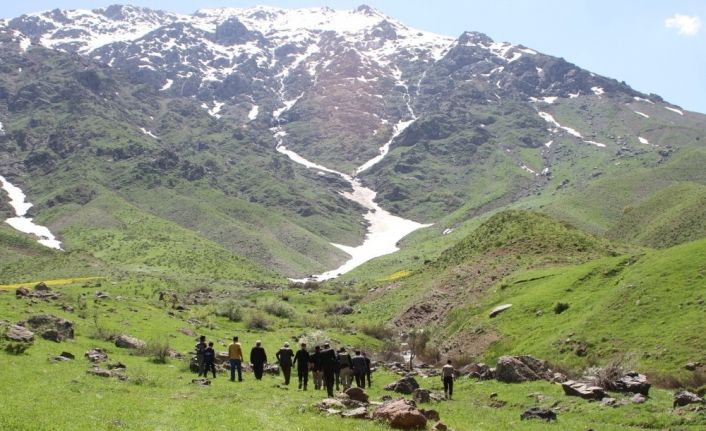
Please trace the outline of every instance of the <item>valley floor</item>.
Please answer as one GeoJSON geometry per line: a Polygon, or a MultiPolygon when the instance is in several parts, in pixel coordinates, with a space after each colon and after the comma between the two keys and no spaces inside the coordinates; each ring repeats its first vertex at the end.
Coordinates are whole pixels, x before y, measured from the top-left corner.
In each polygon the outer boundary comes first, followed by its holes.
{"type": "MultiPolygon", "coordinates": [[[[209,305],[192,305],[189,310],[178,312],[157,300],[158,287],[148,287],[138,282],[104,283],[100,288],[77,285],[51,288],[62,295],[59,301],[33,303],[26,299],[16,299],[13,290],[5,289],[0,295],[0,316],[7,322],[14,323],[34,314],[48,313],[67,318],[76,324],[75,339],[60,343],[39,339],[22,355],[1,352],[0,383],[0,429],[7,430],[112,430],[217,430],[235,429],[302,430],[389,430],[383,423],[327,416],[313,406],[326,396],[322,391],[298,391],[295,384],[283,388],[280,377],[267,376],[259,382],[246,373],[244,383],[231,383],[225,374],[219,374],[210,387],[200,387],[190,382],[196,376],[189,371],[187,360],[171,360],[165,364],[156,364],[148,357],[137,355],[101,339],[100,333],[120,331],[145,339],[161,337],[179,352],[188,353],[195,343],[194,338],[179,331],[188,328],[217,341],[217,350],[226,351],[225,342],[234,334],[239,334],[246,352],[260,338],[271,356],[281,343],[301,334],[330,337],[337,344],[375,349],[380,347],[379,342],[348,328],[327,328],[314,334],[297,317],[319,312],[343,297],[334,291],[296,292],[282,291],[295,313],[286,319],[271,318],[272,325],[269,331],[248,330],[242,322],[231,322],[224,318],[208,318],[209,305]],[[127,381],[87,375],[90,363],[83,355],[94,346],[106,349],[111,360],[126,364],[127,381]],[[77,359],[53,364],[47,359],[64,351],[72,353],[77,359]],[[75,305],[75,312],[63,312],[62,305],[75,305]],[[109,297],[95,300],[97,289],[109,297]],[[198,320],[205,323],[196,327],[190,323],[198,320]]],[[[697,430],[706,427],[704,413],[689,408],[672,409],[672,392],[653,389],[650,399],[643,405],[629,404],[615,409],[564,395],[560,386],[546,382],[513,385],[461,378],[457,381],[455,399],[426,406],[438,410],[443,422],[454,430],[587,430],[637,430],[648,429],[697,430]],[[558,410],[558,421],[550,424],[537,421],[520,421],[520,413],[533,406],[552,407],[558,410]]],[[[399,377],[389,372],[375,372],[369,393],[373,402],[390,393],[382,388],[399,377]]],[[[437,378],[420,379],[420,386],[441,391],[441,381],[437,378]]],[[[271,293],[256,292],[256,296],[267,296],[271,293]]]]}

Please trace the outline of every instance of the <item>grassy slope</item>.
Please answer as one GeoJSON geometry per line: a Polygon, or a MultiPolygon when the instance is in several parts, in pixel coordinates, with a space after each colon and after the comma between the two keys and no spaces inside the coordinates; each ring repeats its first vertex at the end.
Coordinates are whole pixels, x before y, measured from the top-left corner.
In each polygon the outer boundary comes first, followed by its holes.
{"type": "MultiPolygon", "coordinates": [[[[217,342],[218,350],[225,350],[223,343],[233,334],[239,334],[246,350],[259,338],[270,354],[283,340],[308,331],[300,319],[309,310],[318,313],[334,301],[343,299],[345,292],[332,290],[307,292],[286,290],[281,293],[243,292],[242,299],[260,300],[264,297],[286,295],[297,314],[291,320],[269,317],[274,323],[272,331],[247,331],[242,324],[210,316],[209,306],[193,306],[191,310],[173,315],[156,300],[156,292],[165,286],[158,282],[143,280],[104,284],[100,289],[111,294],[111,299],[98,301],[88,300],[84,309],[77,308],[77,313],[64,313],[57,304],[42,303],[31,306],[8,293],[0,294],[0,309],[4,318],[14,322],[34,313],[47,312],[65,317],[76,323],[76,340],[59,344],[39,339],[24,355],[15,356],[0,352],[4,366],[0,368],[0,386],[6,395],[0,419],[0,428],[22,430],[47,429],[227,429],[234,424],[250,429],[275,429],[308,430],[314,427],[321,429],[384,430],[389,428],[379,423],[330,417],[317,413],[312,405],[325,396],[320,392],[279,388],[280,378],[268,377],[257,383],[249,373],[242,384],[229,382],[225,375],[219,375],[208,389],[190,384],[194,375],[188,372],[183,361],[172,360],[167,364],[154,364],[146,357],[134,355],[94,336],[97,325],[103,330],[126,332],[145,339],[167,339],[178,351],[189,352],[196,341],[178,332],[180,328],[191,327],[217,342]],[[125,382],[86,375],[89,364],[81,355],[93,346],[107,348],[111,360],[126,363],[129,380],[125,382]],[[66,350],[76,355],[76,361],[54,364],[47,363],[47,357],[66,350]],[[207,322],[195,328],[185,321],[192,317],[207,322]]],[[[548,424],[537,421],[519,421],[519,413],[535,405],[559,407],[559,422],[550,426],[564,430],[584,430],[588,427],[599,427],[603,430],[674,429],[697,430],[705,424],[699,413],[671,410],[671,393],[653,389],[649,403],[612,409],[562,395],[559,387],[546,382],[517,385],[462,380],[457,382],[456,400],[430,406],[439,411],[444,422],[457,430],[493,430],[500,429],[545,430],[548,424]],[[501,408],[489,407],[490,393],[509,404],[501,408]],[[527,395],[534,393],[544,394],[547,398],[540,402],[527,395]]],[[[332,339],[350,346],[378,347],[378,341],[331,328],[328,334],[332,339]]],[[[370,396],[374,400],[387,393],[381,388],[397,376],[376,371],[370,396]]],[[[79,286],[67,286],[60,289],[67,302],[78,307],[77,297],[93,291],[79,286]]],[[[441,382],[437,379],[421,380],[422,387],[441,390],[441,382]]]]}
{"type": "Polygon", "coordinates": [[[454,300],[446,318],[431,325],[438,346],[462,338],[470,352],[475,339],[484,339],[491,334],[498,341],[479,353],[488,360],[507,353],[530,353],[573,368],[580,368],[625,354],[631,357],[635,365],[644,370],[681,376],[684,362],[703,360],[702,349],[706,327],[702,322],[706,285],[703,263],[706,252],[706,239],[659,251],[624,250],[619,256],[608,243],[538,214],[515,212],[503,212],[493,217],[430,264],[417,271],[399,271],[368,285],[376,288],[360,306],[364,320],[384,322],[405,316],[405,310],[419,304],[430,303],[451,296],[454,300]],[[513,307],[496,319],[488,318],[489,310],[502,303],[512,303],[513,307]],[[570,309],[557,316],[552,309],[557,302],[569,303],[570,309]],[[580,357],[574,353],[578,344],[587,344],[588,356],[580,357]],[[665,330],[654,331],[656,325],[665,330]]]}

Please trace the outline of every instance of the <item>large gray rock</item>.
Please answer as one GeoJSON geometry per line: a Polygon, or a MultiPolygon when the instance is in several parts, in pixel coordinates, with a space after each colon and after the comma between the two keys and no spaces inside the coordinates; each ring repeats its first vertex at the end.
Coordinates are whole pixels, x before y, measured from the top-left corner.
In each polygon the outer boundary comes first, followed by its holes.
{"type": "Polygon", "coordinates": [[[606,395],[603,388],[582,382],[577,382],[572,380],[568,380],[562,383],[562,388],[567,396],[577,396],[584,399],[595,400],[602,400],[606,395]]]}
{"type": "Polygon", "coordinates": [[[11,325],[7,330],[5,336],[8,340],[17,342],[30,343],[34,341],[34,333],[26,328],[22,326],[18,325],[11,325]]]}
{"type": "Polygon", "coordinates": [[[373,413],[373,419],[382,420],[387,421],[392,428],[405,429],[426,429],[427,419],[416,407],[412,402],[403,399],[399,399],[384,404],[376,408],[373,413]]]}
{"type": "Polygon", "coordinates": [[[413,393],[417,389],[419,388],[419,385],[415,379],[411,376],[406,376],[397,381],[387,385],[384,389],[408,395],[413,393]]]}
{"type": "Polygon", "coordinates": [[[115,341],[115,345],[120,348],[137,349],[141,349],[146,347],[146,343],[138,338],[123,334],[118,336],[115,341]]]}
{"type": "Polygon", "coordinates": [[[431,402],[431,393],[432,392],[427,389],[418,388],[414,390],[413,395],[413,400],[417,403],[427,403],[431,402]]]}
{"type": "Polygon", "coordinates": [[[65,340],[74,338],[74,324],[67,320],[53,315],[45,314],[41,314],[30,317],[27,321],[18,323],[18,325],[31,328],[34,332],[39,333],[41,337],[53,341],[60,342],[65,340]]]}
{"type": "Polygon", "coordinates": [[[634,372],[628,372],[623,376],[606,384],[606,389],[613,391],[640,394],[647,397],[651,386],[645,375],[634,372]]]}
{"type": "Polygon", "coordinates": [[[552,380],[553,374],[545,362],[530,356],[526,355],[524,356],[503,356],[498,359],[495,371],[495,378],[499,381],[507,383],[516,383],[539,380],[552,380]]]}
{"type": "Polygon", "coordinates": [[[351,410],[345,411],[340,415],[345,418],[350,418],[365,419],[368,417],[368,413],[366,407],[359,407],[351,410]]]}
{"type": "Polygon", "coordinates": [[[554,421],[558,420],[556,414],[554,411],[537,407],[532,407],[521,414],[521,420],[536,419],[544,420],[548,422],[554,421]]]}

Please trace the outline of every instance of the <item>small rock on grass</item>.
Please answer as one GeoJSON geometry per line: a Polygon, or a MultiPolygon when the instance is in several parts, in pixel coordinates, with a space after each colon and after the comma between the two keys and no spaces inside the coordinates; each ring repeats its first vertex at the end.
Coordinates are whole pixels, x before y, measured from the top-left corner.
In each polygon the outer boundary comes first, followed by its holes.
{"type": "Polygon", "coordinates": [[[551,410],[547,409],[543,409],[538,407],[534,407],[527,410],[521,414],[521,420],[536,419],[540,419],[549,422],[557,420],[557,416],[555,412],[551,410]]]}

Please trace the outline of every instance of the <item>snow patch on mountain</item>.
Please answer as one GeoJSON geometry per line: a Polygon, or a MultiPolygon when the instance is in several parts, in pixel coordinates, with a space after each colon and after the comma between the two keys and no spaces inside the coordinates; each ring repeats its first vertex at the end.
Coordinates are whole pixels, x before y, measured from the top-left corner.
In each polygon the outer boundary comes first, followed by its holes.
{"type": "Polygon", "coordinates": [[[15,229],[23,233],[31,234],[38,238],[37,242],[47,247],[62,250],[61,244],[47,227],[35,224],[32,218],[26,217],[27,212],[34,205],[26,201],[26,196],[20,188],[12,184],[4,177],[0,175],[0,186],[7,194],[10,200],[9,204],[13,209],[15,213],[15,217],[10,217],[4,221],[15,229]]]}
{"type": "Polygon", "coordinates": [[[259,113],[259,106],[254,104],[248,114],[248,119],[251,121],[255,120],[258,117],[259,113]]]}
{"type": "Polygon", "coordinates": [[[683,111],[679,110],[679,109],[667,106],[663,107],[668,110],[678,114],[682,116],[684,115],[683,111]]]}
{"type": "Polygon", "coordinates": [[[636,114],[641,116],[645,118],[650,118],[649,115],[639,111],[632,111],[636,114]]]}
{"type": "Polygon", "coordinates": [[[642,137],[638,137],[639,142],[646,145],[649,145],[649,141],[645,138],[642,137]]]}
{"type": "Polygon", "coordinates": [[[140,131],[145,135],[151,137],[155,139],[159,139],[160,138],[150,131],[144,128],[140,128],[140,131]]]}
{"type": "Polygon", "coordinates": [[[357,175],[367,170],[381,161],[386,156],[393,141],[408,127],[416,120],[408,120],[406,121],[402,120],[393,126],[393,133],[391,137],[383,146],[379,148],[379,155],[369,160],[355,170],[357,175]]]}
{"type": "Polygon", "coordinates": [[[172,79],[167,79],[165,83],[161,89],[159,90],[164,91],[165,91],[171,88],[174,82],[172,79]]]}

